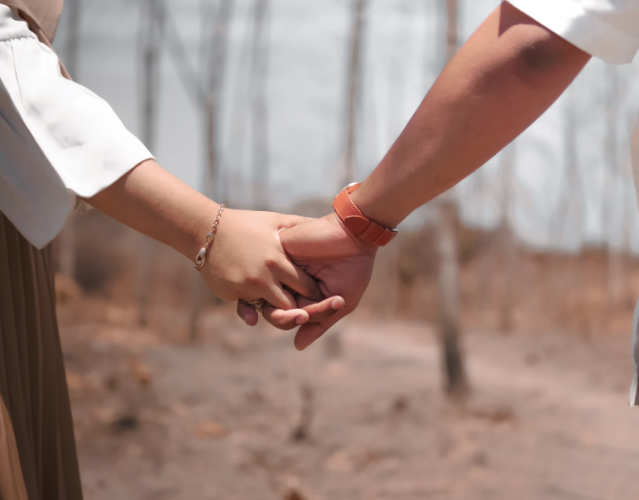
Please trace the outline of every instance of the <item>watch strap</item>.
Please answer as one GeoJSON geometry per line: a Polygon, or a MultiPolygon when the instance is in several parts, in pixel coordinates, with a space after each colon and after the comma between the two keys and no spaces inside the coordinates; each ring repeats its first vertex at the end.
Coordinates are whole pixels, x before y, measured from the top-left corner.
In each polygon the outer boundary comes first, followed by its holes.
{"type": "Polygon", "coordinates": [[[390,242],[396,235],[398,231],[386,227],[366,217],[359,208],[353,201],[350,196],[359,186],[359,184],[352,184],[343,189],[335,198],[333,203],[333,207],[336,213],[350,232],[359,239],[370,244],[378,246],[384,246],[390,242]]]}

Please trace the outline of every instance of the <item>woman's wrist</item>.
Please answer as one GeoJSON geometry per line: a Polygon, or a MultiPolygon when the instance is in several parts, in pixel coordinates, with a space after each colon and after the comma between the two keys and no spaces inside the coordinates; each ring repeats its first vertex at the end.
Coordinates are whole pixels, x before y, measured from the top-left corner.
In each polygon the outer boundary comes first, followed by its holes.
{"type": "Polygon", "coordinates": [[[94,207],[124,224],[156,240],[166,244],[193,261],[204,242],[218,211],[219,205],[181,181],[165,170],[153,160],[148,160],[135,167],[129,172],[106,189],[87,200],[94,207]]]}
{"type": "Polygon", "coordinates": [[[198,271],[202,271],[206,265],[212,247],[215,241],[218,230],[225,208],[224,204],[220,204],[218,208],[215,219],[206,235],[205,240],[198,252],[195,258],[195,267],[198,271]]]}
{"type": "MultiPolygon", "coordinates": [[[[213,201],[198,193],[202,198],[191,202],[189,220],[183,224],[174,242],[170,244],[172,247],[194,263],[202,248],[207,245],[207,236],[213,229],[213,227],[217,221],[215,238],[220,228],[222,213],[220,215],[221,205],[213,201]]],[[[214,241],[207,249],[207,261],[213,251],[214,241]]]]}

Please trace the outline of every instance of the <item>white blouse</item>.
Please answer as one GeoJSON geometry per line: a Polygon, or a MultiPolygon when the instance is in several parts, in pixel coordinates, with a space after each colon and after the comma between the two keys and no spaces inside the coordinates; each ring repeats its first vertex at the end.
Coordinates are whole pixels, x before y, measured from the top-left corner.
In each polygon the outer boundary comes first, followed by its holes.
{"type": "Polygon", "coordinates": [[[127,130],[108,103],[84,87],[63,77],[60,71],[58,57],[50,48],[40,42],[24,21],[14,15],[10,8],[0,4],[0,209],[26,239],[39,248],[44,247],[59,233],[76,202],[76,196],[90,197],[107,187],[139,163],[153,157],[147,148],[127,130]]]}

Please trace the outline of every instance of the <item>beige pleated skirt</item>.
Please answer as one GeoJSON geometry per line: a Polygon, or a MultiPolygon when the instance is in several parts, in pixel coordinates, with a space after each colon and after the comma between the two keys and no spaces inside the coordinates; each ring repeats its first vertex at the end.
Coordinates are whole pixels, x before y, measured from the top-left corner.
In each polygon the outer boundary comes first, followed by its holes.
{"type": "Polygon", "coordinates": [[[55,311],[55,299],[49,249],[38,251],[20,235],[12,224],[0,212],[0,500],[77,500],[82,498],[81,487],[69,400],[55,311]]]}

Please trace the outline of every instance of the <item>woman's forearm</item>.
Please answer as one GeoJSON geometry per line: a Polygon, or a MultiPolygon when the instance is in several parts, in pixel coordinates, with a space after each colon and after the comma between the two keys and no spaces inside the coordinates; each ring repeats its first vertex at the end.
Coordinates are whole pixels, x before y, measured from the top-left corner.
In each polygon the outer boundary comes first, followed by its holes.
{"type": "Polygon", "coordinates": [[[106,189],[86,201],[91,205],[122,223],[152,238],[170,246],[190,259],[194,258],[215,218],[218,207],[216,203],[187,185],[168,172],[153,160],[146,160],[106,189]]]}
{"type": "Polygon", "coordinates": [[[494,11],[465,44],[444,70],[396,142],[377,168],[352,196],[354,200],[367,216],[393,228],[412,211],[451,187],[486,162],[532,123],[556,100],[589,60],[589,55],[555,35],[510,5],[505,2],[494,11]]]}
{"type": "MultiPolygon", "coordinates": [[[[267,212],[254,212],[228,209],[219,221],[217,234],[202,270],[203,279],[217,296],[229,300],[243,299],[248,300],[263,299],[277,308],[290,309],[297,305],[289,290],[315,301],[323,297],[314,280],[290,262],[279,240],[279,230],[304,222],[308,219],[267,212]]],[[[192,260],[205,243],[206,236],[217,216],[219,205],[190,187],[165,170],[152,159],[140,164],[112,185],[87,201],[93,206],[133,229],[170,246],[192,260]]],[[[305,322],[309,317],[308,312],[295,310],[286,317],[293,325],[305,322]]]]}

